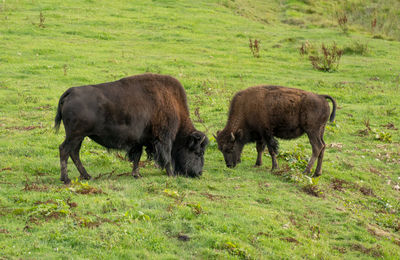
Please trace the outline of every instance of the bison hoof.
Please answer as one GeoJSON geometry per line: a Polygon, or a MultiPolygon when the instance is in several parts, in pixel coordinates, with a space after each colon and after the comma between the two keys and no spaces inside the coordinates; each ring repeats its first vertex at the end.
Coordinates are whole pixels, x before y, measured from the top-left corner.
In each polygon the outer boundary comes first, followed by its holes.
{"type": "Polygon", "coordinates": [[[316,171],[313,176],[314,177],[318,177],[322,175],[322,173],[320,172],[317,173],[316,171]]]}
{"type": "Polygon", "coordinates": [[[142,178],[142,176],[138,173],[131,175],[136,179],[142,178]]]}
{"type": "Polygon", "coordinates": [[[91,179],[91,176],[88,174],[84,175],[82,175],[81,174],[80,179],[89,180],[91,179]]]}
{"type": "Polygon", "coordinates": [[[68,178],[64,178],[60,180],[63,181],[65,185],[69,185],[71,182],[71,180],[67,177],[68,178]]]}
{"type": "Polygon", "coordinates": [[[261,166],[261,164],[257,164],[257,163],[252,167],[257,168],[261,166]]]}

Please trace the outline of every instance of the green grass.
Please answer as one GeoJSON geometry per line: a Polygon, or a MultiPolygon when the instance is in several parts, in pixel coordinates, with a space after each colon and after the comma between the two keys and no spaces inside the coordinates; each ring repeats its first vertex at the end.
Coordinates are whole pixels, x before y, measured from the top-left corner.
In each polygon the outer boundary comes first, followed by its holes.
{"type": "MultiPolygon", "coordinates": [[[[288,259],[400,258],[400,206],[398,186],[400,181],[400,134],[395,128],[400,128],[400,60],[400,42],[374,38],[374,34],[352,22],[348,36],[344,35],[332,17],[338,7],[323,1],[217,1],[89,1],[5,1],[0,4],[0,258],[24,259],[49,258],[222,258],[288,259]],[[172,75],[182,82],[187,92],[192,118],[197,107],[205,125],[195,121],[196,127],[205,132],[207,125],[210,144],[207,150],[203,176],[199,179],[170,178],[152,163],[145,162],[141,170],[143,178],[138,180],[123,174],[131,171],[131,164],[86,138],[80,153],[83,163],[94,179],[65,186],[59,181],[58,145],[63,141],[64,132],[56,134],[52,129],[58,98],[68,87],[105,82],[144,72],[154,72],[172,75]],[[256,158],[255,144],[245,147],[241,164],[234,169],[227,169],[212,134],[225,126],[230,98],[236,91],[258,84],[278,84],[331,95],[337,100],[339,108],[335,123],[327,126],[325,140],[328,145],[325,154],[322,177],[311,184],[301,173],[302,160],[312,153],[306,136],[290,141],[280,141],[281,155],[279,161],[282,171],[272,174],[270,157],[265,153],[261,168],[252,168],[256,158]],[[335,42],[342,48],[352,49],[341,58],[338,72],[328,73],[314,70],[307,57],[299,55],[299,47],[306,41],[318,46],[335,42]],[[260,58],[254,58],[248,46],[249,38],[261,40],[260,58]],[[368,47],[368,52],[360,53],[355,46],[355,42],[368,47]],[[45,19],[40,25],[40,11],[45,19]],[[371,130],[365,131],[367,120],[371,130]]],[[[72,179],[80,174],[70,160],[68,173],[72,179]]]]}

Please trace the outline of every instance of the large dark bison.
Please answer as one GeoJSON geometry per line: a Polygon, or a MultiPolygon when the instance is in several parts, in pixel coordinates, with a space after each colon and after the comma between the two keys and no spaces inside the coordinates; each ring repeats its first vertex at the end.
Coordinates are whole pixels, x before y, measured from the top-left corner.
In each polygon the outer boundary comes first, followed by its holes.
{"type": "Polygon", "coordinates": [[[278,150],[278,142],[274,137],[285,139],[291,139],[299,137],[305,133],[307,134],[312,147],[312,155],[304,172],[309,173],[317,157],[318,161],[314,176],[321,176],[322,163],[325,147],[323,137],[325,126],[328,120],[333,121],[335,117],[336,107],[336,103],[334,99],[327,95],[320,95],[298,89],[290,88],[279,86],[254,86],[237,93],[231,101],[228,120],[224,129],[217,133],[218,148],[223,154],[227,167],[235,167],[240,160],[240,155],[245,144],[251,142],[256,142],[256,147],[258,154],[256,162],[256,166],[262,165],[262,155],[266,144],[272,159],[272,169],[278,168],[276,157],[278,150]],[[332,114],[326,99],[330,99],[333,104],[332,114]]]}
{"type": "Polygon", "coordinates": [[[140,177],[138,166],[144,145],[146,150],[162,168],[166,169],[168,175],[179,174],[195,177],[201,175],[204,162],[204,153],[208,140],[205,134],[195,129],[189,115],[185,91],[179,81],[172,77],[154,74],[142,74],[107,83],[69,88],[60,98],[55,119],[55,128],[58,129],[62,120],[64,124],[66,136],[65,140],[60,146],[61,179],[66,184],[70,182],[67,172],[67,161],[70,156],[80,173],[80,178],[91,179],[80,160],[79,153],[83,139],[87,136],[101,145],[109,149],[125,150],[129,159],[133,162],[132,176],[140,177]]]}

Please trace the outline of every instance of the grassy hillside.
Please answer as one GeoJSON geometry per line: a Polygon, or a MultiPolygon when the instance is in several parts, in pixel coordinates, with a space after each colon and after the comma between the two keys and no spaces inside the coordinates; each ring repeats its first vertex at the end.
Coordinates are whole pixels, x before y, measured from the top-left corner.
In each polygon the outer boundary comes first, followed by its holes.
{"type": "MultiPolygon", "coordinates": [[[[51,1],[3,0],[0,7],[0,258],[130,258],[238,258],[253,259],[308,258],[312,259],[375,258],[400,259],[400,134],[400,44],[394,30],[380,29],[379,23],[371,32],[368,17],[360,15],[364,7],[373,6],[380,18],[387,6],[371,0],[362,6],[356,1],[337,1],[335,5],[316,0],[279,1],[241,0],[171,1],[167,0],[109,1],[51,1]],[[141,172],[144,178],[137,180],[128,175],[132,168],[122,152],[109,152],[89,139],[85,139],[81,152],[83,164],[94,178],[87,182],[74,181],[69,187],[59,181],[58,145],[64,140],[64,131],[54,134],[53,125],[57,102],[61,94],[71,86],[101,83],[144,72],[168,74],[180,79],[186,90],[192,117],[197,128],[208,133],[210,141],[205,158],[204,174],[200,179],[170,178],[143,155],[141,172]],[[331,95],[337,100],[339,106],[335,123],[328,125],[325,134],[326,148],[322,178],[312,179],[301,174],[305,163],[312,151],[306,136],[290,141],[280,141],[280,171],[270,173],[271,158],[265,153],[263,167],[253,168],[256,157],[255,144],[246,146],[240,164],[234,170],[226,167],[212,134],[225,126],[230,98],[236,91],[258,84],[278,84],[331,95]],[[334,42],[344,51],[337,71],[321,72],[312,67],[307,55],[314,55],[322,43],[330,45],[334,42]],[[249,47],[249,39],[260,41],[259,58],[254,58],[249,47]],[[346,33],[338,26],[336,13],[345,14],[348,19],[346,33]],[[300,55],[299,48],[306,45],[310,54],[300,55]]],[[[69,175],[75,179],[80,174],[70,160],[69,175]]],[[[390,12],[390,18],[392,29],[398,22],[398,14],[390,12]]],[[[393,0],[386,3],[399,4],[393,0]]]]}

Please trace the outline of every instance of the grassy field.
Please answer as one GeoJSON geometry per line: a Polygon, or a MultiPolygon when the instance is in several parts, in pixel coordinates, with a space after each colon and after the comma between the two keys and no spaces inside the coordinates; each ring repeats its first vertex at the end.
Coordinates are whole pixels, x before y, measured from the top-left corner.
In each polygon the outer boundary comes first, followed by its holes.
{"type": "Polygon", "coordinates": [[[314,259],[373,258],[400,259],[400,253],[400,119],[400,44],[396,35],[399,17],[390,11],[391,19],[371,29],[362,11],[371,4],[381,20],[388,5],[382,7],[369,0],[361,6],[358,1],[338,1],[335,5],[327,1],[312,0],[264,1],[237,0],[173,1],[168,0],[106,1],[3,0],[0,4],[0,259],[77,258],[173,258],[314,259]],[[197,180],[180,177],[170,178],[142,156],[142,178],[137,180],[128,175],[132,168],[122,152],[109,152],[89,139],[85,139],[81,152],[82,162],[94,178],[86,183],[77,180],[79,173],[70,160],[69,176],[76,180],[67,187],[60,182],[58,147],[64,139],[63,130],[56,134],[52,127],[59,97],[68,87],[106,82],[145,72],[169,74],[181,81],[187,92],[191,115],[197,128],[208,133],[210,141],[205,157],[204,175],[197,180]],[[230,98],[239,90],[258,84],[278,84],[331,95],[338,101],[336,122],[328,125],[325,134],[326,148],[322,178],[313,179],[301,174],[305,162],[312,153],[306,136],[290,141],[280,141],[280,171],[270,173],[271,158],[265,153],[263,167],[253,168],[256,158],[255,143],[245,147],[241,163],[234,169],[227,169],[212,134],[225,126],[230,98]],[[313,69],[307,55],[300,55],[299,48],[305,44],[317,50],[322,43],[330,45],[334,42],[345,51],[337,71],[323,72],[313,69]],[[349,15],[346,33],[338,26],[335,14],[339,11],[349,15]],[[254,58],[249,47],[249,38],[260,41],[259,58],[254,58]]]}

